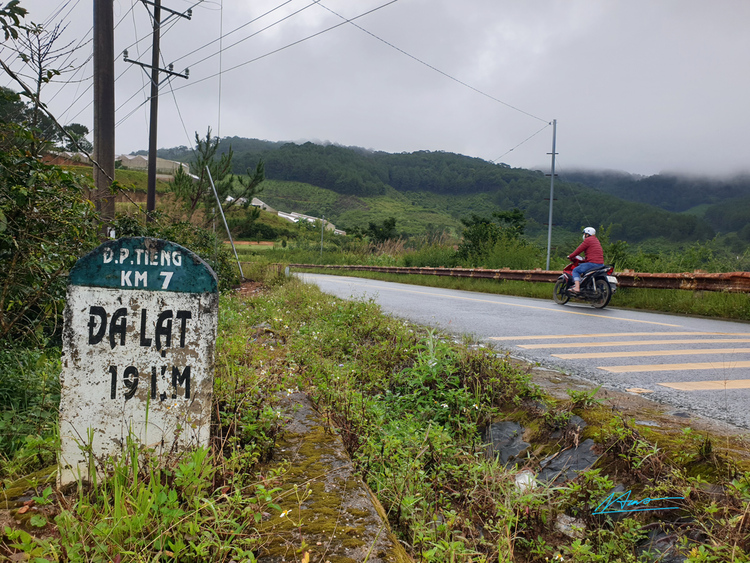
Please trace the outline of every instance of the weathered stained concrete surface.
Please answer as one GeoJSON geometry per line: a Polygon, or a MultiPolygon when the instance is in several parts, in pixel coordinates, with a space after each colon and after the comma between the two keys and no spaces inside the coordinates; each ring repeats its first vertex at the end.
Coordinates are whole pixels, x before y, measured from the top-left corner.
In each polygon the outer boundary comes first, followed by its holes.
{"type": "Polygon", "coordinates": [[[283,516],[274,512],[259,527],[265,540],[258,559],[262,563],[275,563],[304,560],[304,553],[309,551],[309,562],[338,563],[367,561],[372,563],[401,562],[411,561],[406,552],[390,532],[383,509],[366,486],[356,474],[339,436],[319,420],[304,393],[293,393],[284,398],[284,409],[289,421],[276,445],[273,459],[268,470],[283,470],[281,510],[290,512],[283,516]]]}
{"type": "Polygon", "coordinates": [[[104,243],[77,261],[69,273],[64,318],[60,413],[60,443],[58,483],[62,486],[90,476],[95,469],[103,477],[108,458],[120,456],[130,440],[160,453],[209,444],[214,363],[218,313],[218,288],[216,275],[204,261],[190,250],[168,241],[144,237],[125,237],[104,243]]]}

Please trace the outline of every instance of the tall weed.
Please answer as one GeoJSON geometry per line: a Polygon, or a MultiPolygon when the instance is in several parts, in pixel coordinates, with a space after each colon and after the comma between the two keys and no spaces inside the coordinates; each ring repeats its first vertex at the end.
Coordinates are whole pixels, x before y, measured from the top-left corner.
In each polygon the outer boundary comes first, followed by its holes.
{"type": "Polygon", "coordinates": [[[55,434],[57,422],[57,409],[60,397],[59,377],[60,363],[58,349],[31,349],[11,346],[0,350],[0,461],[0,476],[12,478],[41,468],[53,462],[56,448],[55,434]]]}

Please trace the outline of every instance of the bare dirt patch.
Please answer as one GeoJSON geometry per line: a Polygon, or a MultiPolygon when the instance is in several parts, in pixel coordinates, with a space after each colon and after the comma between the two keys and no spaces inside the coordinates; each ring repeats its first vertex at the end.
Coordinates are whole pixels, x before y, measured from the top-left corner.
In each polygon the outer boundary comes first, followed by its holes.
{"type": "Polygon", "coordinates": [[[263,284],[260,282],[247,281],[242,283],[238,291],[241,296],[245,297],[249,297],[262,291],[263,289],[263,284]]]}
{"type": "Polygon", "coordinates": [[[273,246],[275,242],[271,241],[242,241],[236,240],[235,239],[234,244],[240,246],[244,245],[265,246],[273,246]]]}

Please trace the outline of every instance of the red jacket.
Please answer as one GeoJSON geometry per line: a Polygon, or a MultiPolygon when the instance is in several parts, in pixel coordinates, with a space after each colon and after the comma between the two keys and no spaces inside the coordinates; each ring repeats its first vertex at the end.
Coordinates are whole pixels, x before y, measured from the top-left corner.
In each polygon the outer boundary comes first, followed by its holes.
{"type": "Polygon", "coordinates": [[[568,256],[569,260],[582,253],[585,253],[585,262],[600,264],[604,264],[603,255],[603,251],[601,245],[596,236],[588,236],[583,241],[579,247],[568,256]]]}

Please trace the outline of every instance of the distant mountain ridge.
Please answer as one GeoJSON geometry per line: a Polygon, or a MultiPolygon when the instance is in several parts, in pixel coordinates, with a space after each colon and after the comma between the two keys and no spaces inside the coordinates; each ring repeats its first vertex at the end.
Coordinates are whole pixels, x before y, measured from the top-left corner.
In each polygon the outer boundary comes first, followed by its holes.
{"type": "Polygon", "coordinates": [[[703,204],[715,204],[731,199],[750,196],[750,175],[741,175],[731,178],[719,178],[684,176],[665,174],[646,176],[631,175],[623,172],[601,171],[574,171],[559,175],[565,180],[583,184],[617,196],[623,199],[654,205],[669,211],[682,212],[703,204]]]}
{"type": "MultiPolygon", "coordinates": [[[[461,197],[474,200],[473,213],[479,196],[486,217],[494,211],[520,208],[525,212],[532,230],[546,229],[549,201],[549,178],[542,172],[496,164],[477,158],[441,151],[420,151],[409,153],[393,153],[329,144],[275,142],[237,137],[222,138],[223,150],[234,150],[233,171],[241,175],[264,159],[267,179],[308,184],[346,196],[357,198],[376,198],[394,190],[429,207],[430,201],[424,194],[435,194],[454,219],[459,219],[462,211],[461,197]]],[[[659,237],[675,242],[711,239],[716,232],[740,232],[750,221],[750,211],[738,211],[733,204],[731,221],[726,221],[726,213],[718,212],[726,203],[750,198],[750,176],[727,180],[716,180],[660,175],[646,177],[612,172],[571,171],[561,175],[555,185],[555,226],[577,233],[584,224],[612,226],[612,238],[636,242],[659,237]]],[[[158,150],[159,157],[186,162],[192,159],[192,151],[187,146],[158,150]]],[[[331,219],[336,221],[338,209],[329,210],[331,219]]]]}

